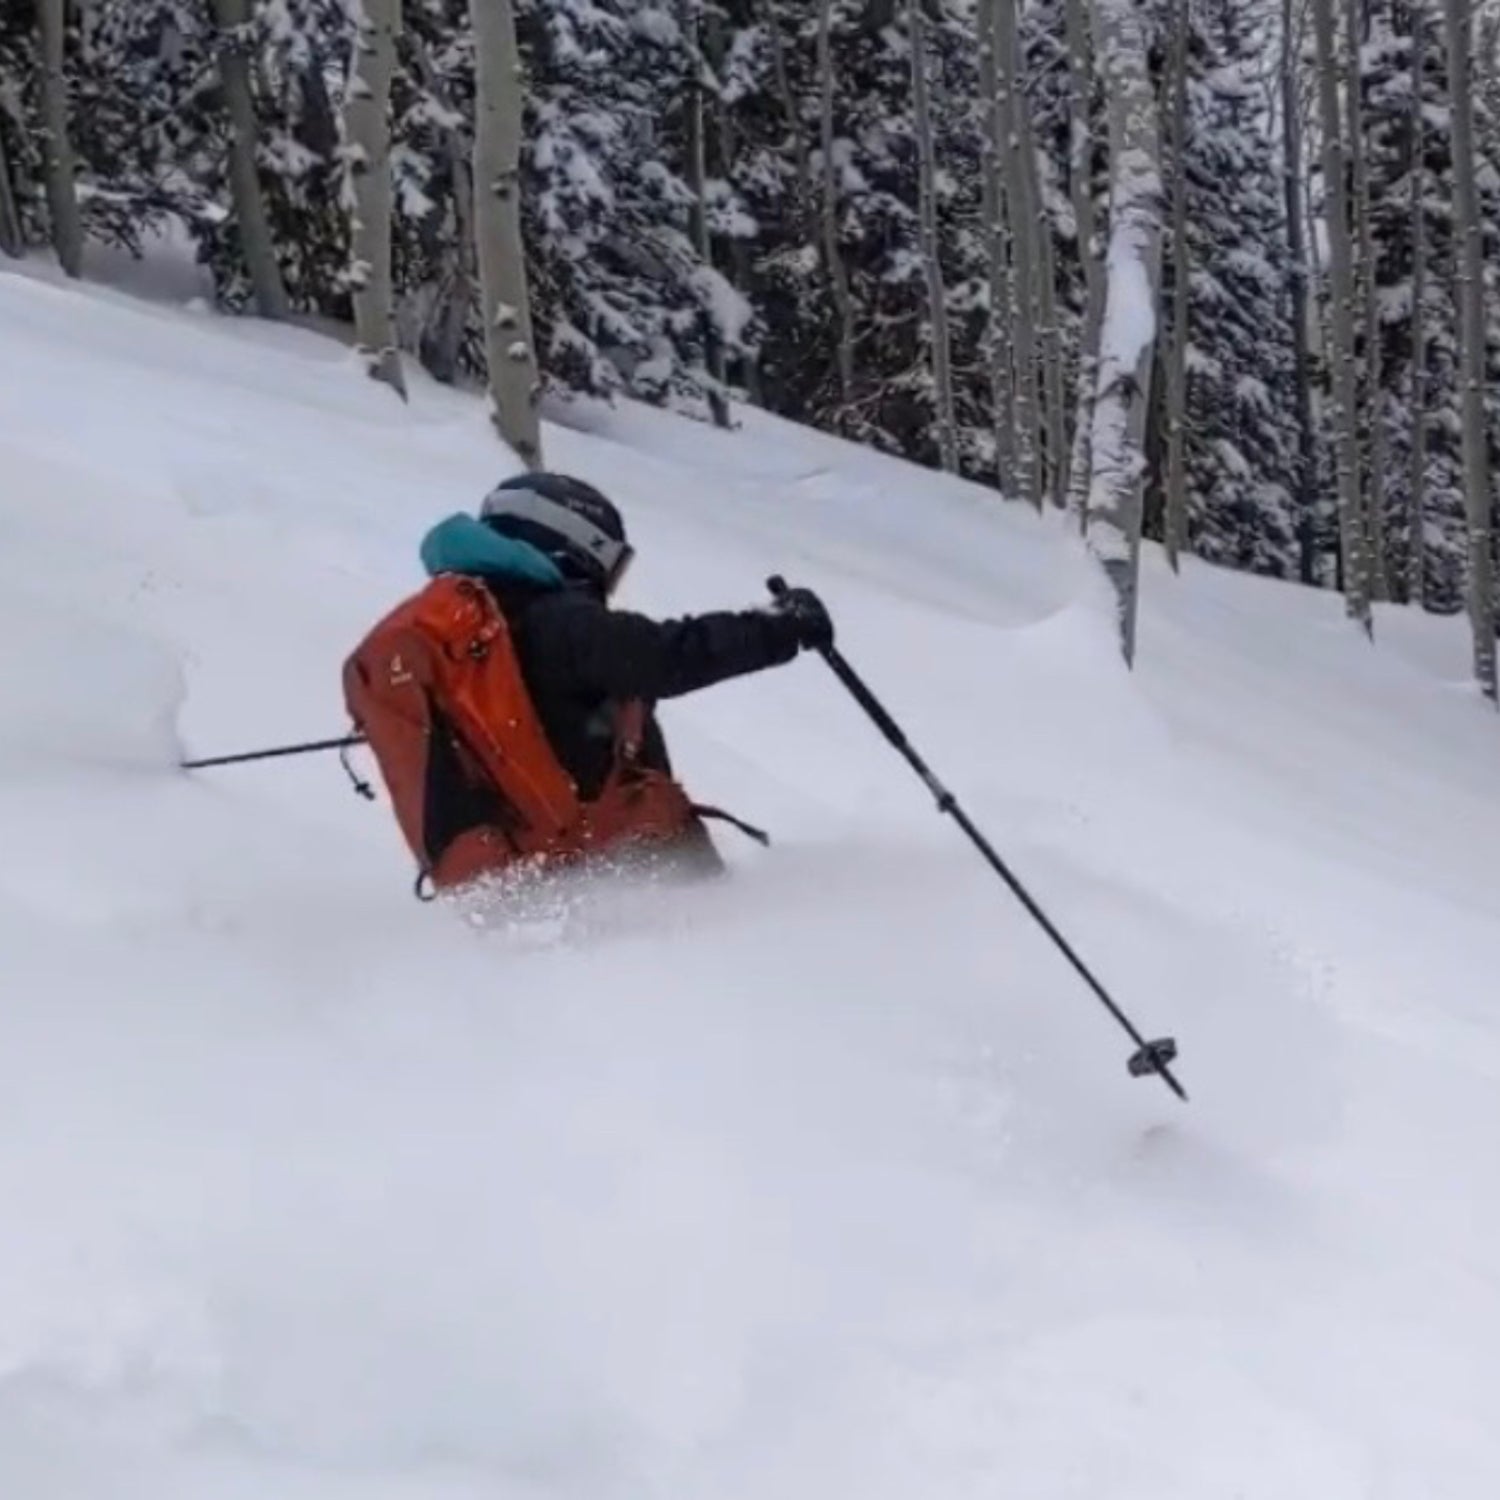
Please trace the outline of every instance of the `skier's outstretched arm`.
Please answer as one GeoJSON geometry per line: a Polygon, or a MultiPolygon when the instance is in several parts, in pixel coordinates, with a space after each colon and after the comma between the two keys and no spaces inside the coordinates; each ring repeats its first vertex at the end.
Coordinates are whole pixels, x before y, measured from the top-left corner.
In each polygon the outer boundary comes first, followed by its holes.
{"type": "Polygon", "coordinates": [[[572,684],[580,691],[622,701],[637,699],[657,702],[790,661],[802,649],[832,641],[832,631],[825,610],[809,594],[790,607],[713,612],[661,622],[632,612],[612,611],[594,600],[576,597],[558,600],[549,633],[557,659],[547,664],[553,680],[572,684]]]}

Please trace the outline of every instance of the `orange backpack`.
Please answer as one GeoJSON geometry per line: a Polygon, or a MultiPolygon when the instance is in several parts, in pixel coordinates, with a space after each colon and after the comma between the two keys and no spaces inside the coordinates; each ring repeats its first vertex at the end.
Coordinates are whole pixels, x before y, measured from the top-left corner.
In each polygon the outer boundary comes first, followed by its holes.
{"type": "Polygon", "coordinates": [[[380,621],[347,659],[342,673],[346,706],[376,758],[404,837],[425,876],[437,890],[454,888],[525,862],[565,864],[625,843],[665,841],[685,835],[697,825],[696,812],[681,787],[668,776],[635,763],[645,719],[644,705],[628,704],[618,713],[615,766],[598,799],[585,803],[551,748],[520,671],[505,618],[484,584],[462,575],[442,574],[380,621]]]}

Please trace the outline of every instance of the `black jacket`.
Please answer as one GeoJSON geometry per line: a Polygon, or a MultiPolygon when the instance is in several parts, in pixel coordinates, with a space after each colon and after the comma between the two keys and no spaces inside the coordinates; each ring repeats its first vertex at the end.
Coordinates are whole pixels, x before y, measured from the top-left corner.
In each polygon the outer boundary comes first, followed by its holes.
{"type": "Polygon", "coordinates": [[[636,613],[611,610],[595,591],[579,586],[544,591],[505,581],[486,579],[510,626],[520,667],[552,749],[587,801],[599,795],[613,759],[614,711],[620,703],[643,699],[649,712],[641,758],[645,765],[671,773],[670,759],[654,710],[655,703],[792,660],[799,650],[795,622],[767,611],[717,612],[660,622],[636,613]]]}

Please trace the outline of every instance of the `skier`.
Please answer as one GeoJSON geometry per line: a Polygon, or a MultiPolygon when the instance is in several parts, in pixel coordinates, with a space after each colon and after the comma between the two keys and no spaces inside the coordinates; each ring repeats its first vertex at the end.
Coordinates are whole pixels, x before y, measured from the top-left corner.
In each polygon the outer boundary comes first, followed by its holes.
{"type": "Polygon", "coordinates": [[[817,595],[800,588],[761,608],[660,621],[609,606],[633,555],[619,510],[595,487],[564,474],[530,473],[503,481],[484,498],[478,517],[456,514],[437,524],[422,541],[420,557],[433,582],[375,628],[345,666],[345,691],[351,714],[369,738],[406,837],[426,876],[441,890],[524,866],[570,865],[644,849],[676,868],[698,873],[723,868],[702,818],[723,815],[693,804],[676,780],[655,709],[657,702],[790,661],[801,651],[833,645],[833,623],[817,595]],[[437,636],[452,649],[432,652],[437,636]]]}

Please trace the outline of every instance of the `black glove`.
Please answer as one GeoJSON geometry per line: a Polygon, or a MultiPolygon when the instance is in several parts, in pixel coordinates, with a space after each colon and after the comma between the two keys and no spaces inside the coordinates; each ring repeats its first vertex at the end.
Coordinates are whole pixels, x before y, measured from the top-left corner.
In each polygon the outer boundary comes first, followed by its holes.
{"type": "Polygon", "coordinates": [[[833,646],[835,637],[833,622],[826,608],[816,594],[805,588],[791,588],[778,595],[773,606],[776,613],[784,617],[792,624],[799,649],[806,650],[824,650],[833,646]]]}

